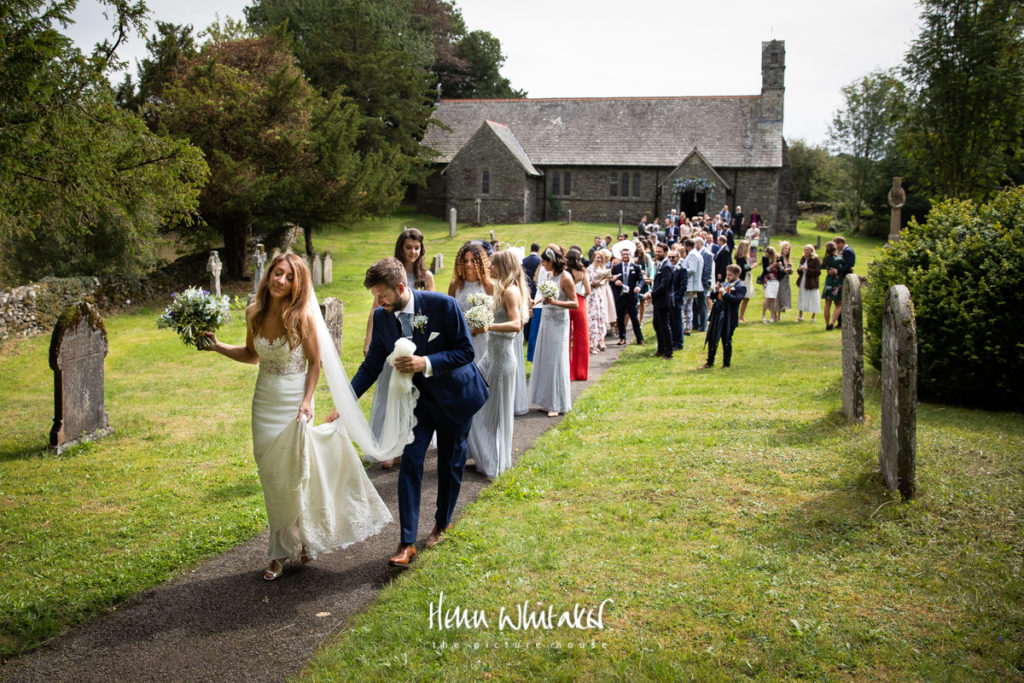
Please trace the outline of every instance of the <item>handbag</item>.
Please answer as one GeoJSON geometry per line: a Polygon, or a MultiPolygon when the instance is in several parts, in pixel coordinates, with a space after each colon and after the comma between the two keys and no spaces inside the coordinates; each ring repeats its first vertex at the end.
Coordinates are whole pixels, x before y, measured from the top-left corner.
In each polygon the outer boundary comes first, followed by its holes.
{"type": "Polygon", "coordinates": [[[765,276],[763,272],[761,275],[757,276],[756,280],[756,284],[759,285],[764,285],[765,281],[765,276]]]}

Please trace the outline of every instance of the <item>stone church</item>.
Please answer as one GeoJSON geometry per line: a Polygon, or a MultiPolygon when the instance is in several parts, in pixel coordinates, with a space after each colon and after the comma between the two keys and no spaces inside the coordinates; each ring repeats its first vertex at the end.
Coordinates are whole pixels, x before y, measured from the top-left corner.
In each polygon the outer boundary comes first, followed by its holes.
{"type": "Polygon", "coordinates": [[[747,217],[755,208],[774,232],[795,232],[797,191],[792,182],[783,133],[785,52],[784,41],[762,42],[762,89],[760,95],[689,97],[440,100],[433,115],[442,125],[430,125],[422,144],[437,153],[434,172],[415,196],[421,212],[447,217],[449,208],[457,208],[459,220],[485,223],[509,223],[566,220],[571,210],[573,221],[618,222],[633,226],[643,214],[663,217],[673,208],[691,215],[699,211],[718,212],[724,204],[742,206],[747,217]]]}

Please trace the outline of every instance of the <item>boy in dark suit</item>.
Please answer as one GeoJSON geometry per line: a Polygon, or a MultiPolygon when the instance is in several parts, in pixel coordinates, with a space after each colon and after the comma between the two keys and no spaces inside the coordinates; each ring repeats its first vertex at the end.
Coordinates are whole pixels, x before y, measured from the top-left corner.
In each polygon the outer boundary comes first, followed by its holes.
{"type": "Polygon", "coordinates": [[[716,314],[721,317],[720,324],[720,336],[709,341],[708,355],[707,361],[703,368],[713,368],[719,339],[723,348],[723,368],[730,367],[732,351],[732,336],[735,329],[738,325],[738,308],[746,293],[745,285],[738,279],[742,268],[735,264],[729,264],[726,269],[726,283],[716,283],[712,292],[712,297],[715,301],[709,326],[719,324],[715,319],[716,314]]]}

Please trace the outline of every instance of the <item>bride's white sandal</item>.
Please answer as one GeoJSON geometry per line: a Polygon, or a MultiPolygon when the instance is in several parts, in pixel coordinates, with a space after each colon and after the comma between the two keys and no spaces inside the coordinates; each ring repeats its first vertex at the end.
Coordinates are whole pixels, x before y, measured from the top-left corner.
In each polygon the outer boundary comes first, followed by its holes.
{"type": "Polygon", "coordinates": [[[280,560],[272,560],[264,572],[263,579],[266,581],[273,581],[280,577],[283,573],[287,558],[280,560]]]}

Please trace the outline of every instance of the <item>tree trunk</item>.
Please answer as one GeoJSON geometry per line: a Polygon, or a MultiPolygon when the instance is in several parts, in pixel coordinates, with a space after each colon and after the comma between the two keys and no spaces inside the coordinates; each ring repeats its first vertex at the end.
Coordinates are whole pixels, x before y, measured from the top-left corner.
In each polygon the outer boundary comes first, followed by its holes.
{"type": "Polygon", "coordinates": [[[224,264],[228,275],[233,279],[240,280],[247,279],[253,275],[248,268],[246,248],[246,239],[248,232],[248,227],[244,221],[235,221],[229,218],[218,228],[224,239],[224,264]]]}
{"type": "Polygon", "coordinates": [[[314,252],[312,238],[312,229],[304,224],[302,228],[304,236],[306,254],[311,260],[314,255],[314,252]]]}

